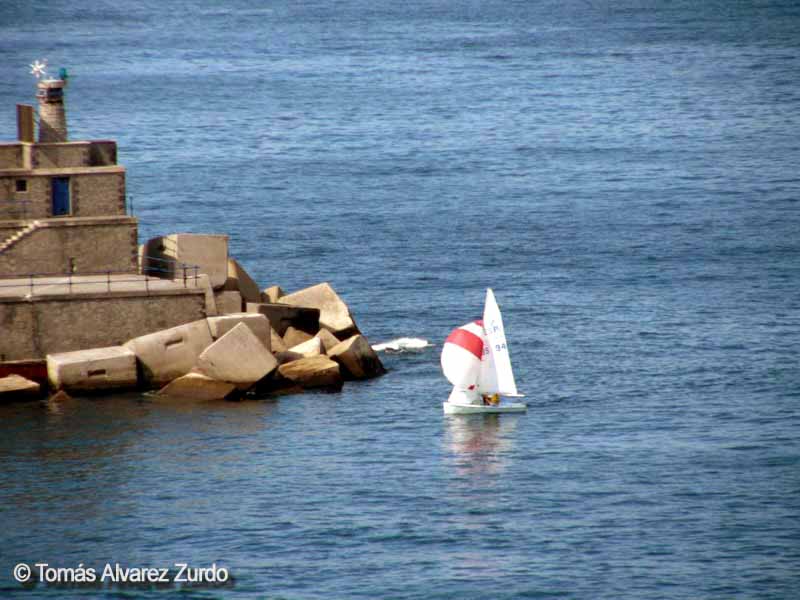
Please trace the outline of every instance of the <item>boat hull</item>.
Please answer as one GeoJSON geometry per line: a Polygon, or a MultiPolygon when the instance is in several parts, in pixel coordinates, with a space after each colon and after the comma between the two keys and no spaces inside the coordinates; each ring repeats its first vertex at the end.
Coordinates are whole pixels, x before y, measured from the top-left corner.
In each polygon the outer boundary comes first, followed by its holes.
{"type": "Polygon", "coordinates": [[[520,413],[527,411],[527,405],[522,403],[503,404],[495,405],[469,404],[460,404],[444,402],[443,405],[444,414],[450,415],[469,414],[489,414],[512,413],[520,413]]]}

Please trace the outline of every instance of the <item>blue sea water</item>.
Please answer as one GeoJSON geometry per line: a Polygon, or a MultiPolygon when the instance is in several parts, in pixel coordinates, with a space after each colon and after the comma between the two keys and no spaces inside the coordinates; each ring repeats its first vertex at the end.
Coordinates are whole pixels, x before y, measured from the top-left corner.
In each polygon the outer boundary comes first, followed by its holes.
{"type": "Polygon", "coordinates": [[[72,139],[117,139],[141,239],[177,231],[228,233],[232,253],[260,283],[294,290],[327,279],[340,292],[373,343],[410,335],[436,344],[423,352],[383,355],[389,374],[334,395],[307,394],[266,401],[185,406],[159,405],[135,394],[61,404],[0,406],[0,596],[24,598],[167,598],[177,590],[23,589],[12,577],[13,565],[161,567],[222,565],[236,578],[229,588],[183,590],[183,598],[796,598],[800,585],[800,6],[794,1],[579,0],[237,1],[3,1],[0,5],[0,138],[14,139],[14,103],[33,101],[34,81],[26,67],[37,58],[69,69],[68,116],[72,139]],[[493,286],[503,312],[517,378],[531,409],[523,416],[444,418],[440,405],[450,391],[437,363],[440,344],[452,328],[480,315],[485,287],[493,286]]]}

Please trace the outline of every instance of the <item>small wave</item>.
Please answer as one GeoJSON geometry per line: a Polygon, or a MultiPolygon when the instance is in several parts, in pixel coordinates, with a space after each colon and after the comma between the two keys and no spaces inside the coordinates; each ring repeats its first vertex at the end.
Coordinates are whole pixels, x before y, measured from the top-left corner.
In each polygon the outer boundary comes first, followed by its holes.
{"type": "Polygon", "coordinates": [[[424,339],[416,338],[402,337],[385,342],[373,345],[372,348],[377,352],[385,351],[390,353],[413,352],[419,352],[433,345],[424,339]]]}

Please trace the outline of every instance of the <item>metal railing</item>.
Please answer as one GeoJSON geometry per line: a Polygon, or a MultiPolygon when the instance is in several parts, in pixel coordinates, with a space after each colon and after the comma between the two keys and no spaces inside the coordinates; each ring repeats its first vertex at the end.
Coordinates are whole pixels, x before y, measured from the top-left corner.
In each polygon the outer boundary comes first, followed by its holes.
{"type": "Polygon", "coordinates": [[[153,283],[166,281],[182,283],[184,288],[199,287],[199,266],[153,257],[145,257],[150,261],[166,263],[174,263],[167,268],[148,266],[147,271],[140,274],[135,274],[128,271],[116,271],[112,270],[85,272],[69,272],[31,273],[20,275],[0,275],[0,296],[34,296],[52,294],[71,294],[83,291],[90,293],[103,293],[131,291],[143,291],[148,294],[159,287],[153,283]],[[12,288],[18,288],[18,293],[4,294],[12,288]],[[95,286],[94,291],[86,286],[95,286]],[[162,276],[152,274],[161,272],[162,276]],[[171,274],[166,278],[162,274],[171,274]]]}

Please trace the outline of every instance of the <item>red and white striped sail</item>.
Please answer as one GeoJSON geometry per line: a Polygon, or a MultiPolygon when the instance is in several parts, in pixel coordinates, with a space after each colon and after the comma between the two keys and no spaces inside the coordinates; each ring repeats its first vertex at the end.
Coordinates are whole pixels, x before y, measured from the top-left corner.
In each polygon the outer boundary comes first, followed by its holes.
{"type": "Polygon", "coordinates": [[[480,321],[474,321],[453,330],[445,341],[441,356],[441,365],[445,376],[453,386],[462,389],[476,389],[479,380],[481,369],[481,363],[484,351],[484,334],[483,327],[480,321]]]}

